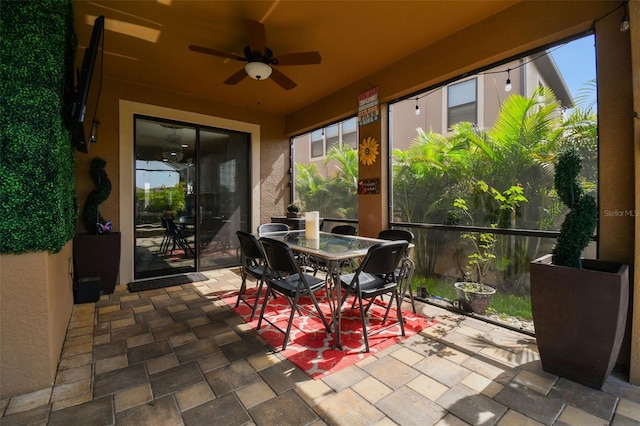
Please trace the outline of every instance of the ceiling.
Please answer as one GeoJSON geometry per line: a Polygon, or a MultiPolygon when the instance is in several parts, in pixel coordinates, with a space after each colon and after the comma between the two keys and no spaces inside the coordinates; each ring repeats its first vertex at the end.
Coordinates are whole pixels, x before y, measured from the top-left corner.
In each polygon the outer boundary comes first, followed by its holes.
{"type": "Polygon", "coordinates": [[[98,15],[105,15],[104,76],[194,96],[222,103],[259,111],[285,115],[317,101],[443,38],[507,8],[521,0],[461,1],[279,1],[185,1],[181,0],[129,1],[89,1],[75,0],[74,5],[79,58],[90,39],[93,22],[98,15]],[[244,66],[244,62],[190,51],[187,46],[194,44],[242,56],[242,52],[247,43],[245,32],[245,19],[263,22],[266,32],[266,44],[276,55],[317,50],[322,58],[321,65],[277,66],[279,70],[298,84],[288,92],[271,81],[258,81],[246,78],[236,85],[222,84],[226,79],[244,66]]]}

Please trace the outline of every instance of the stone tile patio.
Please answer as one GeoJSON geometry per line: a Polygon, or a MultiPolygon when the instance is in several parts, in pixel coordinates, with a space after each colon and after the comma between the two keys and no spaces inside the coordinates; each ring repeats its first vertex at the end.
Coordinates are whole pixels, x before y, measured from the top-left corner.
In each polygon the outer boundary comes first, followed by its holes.
{"type": "Polygon", "coordinates": [[[102,297],[96,304],[75,305],[54,386],[0,401],[0,425],[68,425],[72,424],[111,425],[385,425],[640,425],[640,388],[627,383],[617,372],[612,375],[601,392],[542,371],[534,338],[423,303],[416,304],[422,314],[437,320],[438,324],[356,364],[315,381],[270,347],[219,298],[222,293],[239,288],[240,280],[234,268],[208,272],[209,281],[131,294],[125,286],[118,286],[114,294],[102,297]]]}

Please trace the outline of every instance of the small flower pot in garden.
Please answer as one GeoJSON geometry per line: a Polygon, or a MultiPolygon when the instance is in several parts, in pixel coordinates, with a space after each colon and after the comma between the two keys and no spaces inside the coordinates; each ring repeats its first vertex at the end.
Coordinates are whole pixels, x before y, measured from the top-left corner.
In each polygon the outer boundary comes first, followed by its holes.
{"type": "Polygon", "coordinates": [[[496,290],[489,286],[482,284],[466,282],[458,282],[454,284],[461,309],[465,311],[483,315],[488,307],[496,290]]]}
{"type": "Polygon", "coordinates": [[[423,286],[418,286],[417,289],[417,297],[421,299],[426,299],[428,295],[428,292],[427,287],[423,286]]]}

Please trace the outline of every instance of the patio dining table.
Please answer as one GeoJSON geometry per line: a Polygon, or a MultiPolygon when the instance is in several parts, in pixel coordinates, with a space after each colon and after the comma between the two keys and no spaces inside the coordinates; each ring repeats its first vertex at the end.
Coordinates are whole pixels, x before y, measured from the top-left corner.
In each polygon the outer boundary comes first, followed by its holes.
{"type": "Polygon", "coordinates": [[[293,251],[305,255],[323,259],[327,261],[328,269],[325,282],[326,286],[327,300],[331,311],[332,323],[334,330],[334,348],[342,349],[340,333],[342,295],[340,281],[340,265],[341,261],[362,257],[366,255],[370,247],[386,240],[357,236],[350,236],[325,232],[319,232],[319,239],[307,239],[304,229],[301,231],[291,231],[275,232],[262,235],[264,237],[272,238],[286,243],[293,251]]]}

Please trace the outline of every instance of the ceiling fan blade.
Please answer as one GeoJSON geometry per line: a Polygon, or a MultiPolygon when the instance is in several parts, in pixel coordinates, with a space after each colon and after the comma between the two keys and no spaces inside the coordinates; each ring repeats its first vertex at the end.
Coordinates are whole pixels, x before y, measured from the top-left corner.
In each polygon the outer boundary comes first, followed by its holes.
{"type": "Polygon", "coordinates": [[[252,51],[256,51],[261,53],[265,52],[266,38],[264,25],[257,21],[247,19],[245,22],[245,27],[248,43],[252,51]]]}
{"type": "Polygon", "coordinates": [[[311,51],[309,52],[305,52],[293,53],[281,55],[275,58],[277,65],[298,65],[321,64],[321,57],[318,51],[311,51]]]}
{"type": "Polygon", "coordinates": [[[272,68],[272,72],[270,78],[277,84],[286,90],[290,90],[296,87],[298,85],[288,77],[281,72],[274,68],[272,68]]]}
{"type": "Polygon", "coordinates": [[[243,57],[228,53],[209,48],[195,45],[189,45],[189,50],[196,52],[227,58],[241,61],[245,61],[247,60],[243,57]]]}
{"type": "Polygon", "coordinates": [[[247,74],[243,67],[242,69],[233,74],[228,78],[224,81],[224,84],[230,85],[234,85],[238,83],[244,79],[247,75],[247,74]]]}

